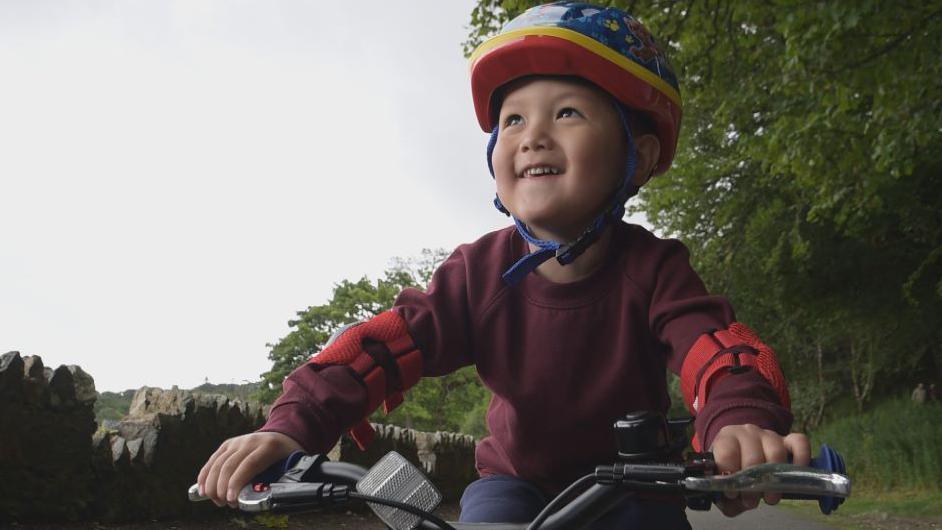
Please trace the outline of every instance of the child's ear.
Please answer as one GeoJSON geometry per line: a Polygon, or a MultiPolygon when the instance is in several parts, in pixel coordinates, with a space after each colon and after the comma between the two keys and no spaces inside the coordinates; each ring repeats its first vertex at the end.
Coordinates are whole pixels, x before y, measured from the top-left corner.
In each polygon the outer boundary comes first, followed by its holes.
{"type": "Polygon", "coordinates": [[[660,156],[660,144],[656,135],[652,134],[644,134],[634,139],[635,143],[636,153],[638,158],[635,173],[632,179],[633,184],[639,187],[643,186],[650,178],[652,175],[660,156]]]}

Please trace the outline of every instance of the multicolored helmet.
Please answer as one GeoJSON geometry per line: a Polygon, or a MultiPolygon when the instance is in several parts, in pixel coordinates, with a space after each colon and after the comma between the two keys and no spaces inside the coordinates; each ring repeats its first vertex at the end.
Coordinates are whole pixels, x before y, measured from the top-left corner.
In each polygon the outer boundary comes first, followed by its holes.
{"type": "Polygon", "coordinates": [[[579,2],[562,1],[532,8],[507,23],[497,35],[482,43],[472,54],[470,60],[472,92],[477,118],[482,129],[490,134],[496,125],[500,102],[494,95],[500,87],[513,80],[527,75],[552,75],[577,76],[590,81],[607,92],[632,111],[641,113],[651,122],[660,141],[661,151],[654,173],[659,174],[668,169],[674,157],[682,112],[682,102],[676,77],[661,47],[642,24],[630,15],[616,8],[607,8],[579,2]]]}

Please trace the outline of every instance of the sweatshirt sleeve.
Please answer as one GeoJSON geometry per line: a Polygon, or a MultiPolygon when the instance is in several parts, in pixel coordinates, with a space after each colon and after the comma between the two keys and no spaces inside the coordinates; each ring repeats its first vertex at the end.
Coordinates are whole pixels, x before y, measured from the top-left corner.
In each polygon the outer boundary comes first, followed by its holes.
{"type": "Polygon", "coordinates": [[[319,369],[310,363],[306,363],[293,371],[284,381],[282,394],[272,406],[268,419],[259,432],[279,432],[289,436],[296,441],[309,453],[326,453],[335,445],[341,434],[367,415],[367,394],[363,383],[349,367],[340,365],[326,366],[319,369]]]}
{"type": "Polygon", "coordinates": [[[404,289],[397,298],[394,308],[404,319],[414,342],[423,355],[423,376],[439,376],[447,374],[472,363],[472,335],[471,296],[469,292],[467,263],[462,245],[435,271],[426,291],[412,288],[404,289]]]}
{"type": "MultiPolygon", "coordinates": [[[[329,451],[343,433],[372,412],[367,409],[367,393],[363,382],[352,369],[341,365],[319,366],[306,363],[293,371],[284,381],[282,395],[277,399],[261,432],[278,432],[290,436],[310,453],[321,453],[329,451]]],[[[423,357],[423,376],[443,375],[470,363],[469,316],[464,260],[460,248],[436,270],[426,292],[413,288],[402,290],[393,307],[406,321],[410,335],[423,357]]]]}
{"type": "MultiPolygon", "coordinates": [[[[701,280],[689,264],[689,252],[679,241],[661,241],[663,247],[656,252],[654,289],[651,294],[650,326],[657,339],[668,348],[668,367],[679,376],[687,353],[699,336],[712,330],[726,329],[735,319],[732,307],[724,297],[709,295],[701,280]]],[[[781,405],[772,386],[757,371],[749,370],[738,374],[728,374],[718,379],[712,386],[708,400],[695,418],[695,430],[704,448],[710,448],[714,438],[723,426],[749,423],[784,434],[788,434],[792,421],[791,412],[781,405]]]]}

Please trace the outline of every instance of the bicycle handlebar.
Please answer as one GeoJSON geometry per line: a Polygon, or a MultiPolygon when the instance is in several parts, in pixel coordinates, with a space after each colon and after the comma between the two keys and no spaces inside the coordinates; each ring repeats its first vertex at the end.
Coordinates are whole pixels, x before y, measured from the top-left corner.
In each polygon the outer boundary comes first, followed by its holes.
{"type": "MultiPolygon", "coordinates": [[[[825,445],[808,467],[771,463],[755,466],[727,475],[719,475],[711,453],[693,453],[682,463],[672,461],[686,444],[684,430],[692,419],[666,420],[660,412],[641,411],[628,414],[614,425],[618,448],[619,463],[598,466],[593,473],[581,478],[550,502],[531,524],[459,523],[442,521],[430,513],[441,500],[440,494],[418,469],[397,453],[390,452],[369,470],[349,463],[331,462],[323,455],[307,455],[297,452],[266,470],[239,493],[239,508],[248,512],[305,510],[355,499],[364,500],[389,527],[397,529],[426,528],[430,529],[543,530],[583,528],[633,494],[650,492],[684,497],[689,509],[706,510],[725,493],[780,493],[784,498],[818,500],[821,511],[827,515],[837,508],[850,493],[851,487],[843,460],[837,452],[825,445]]],[[[189,491],[190,501],[204,500],[195,484],[189,491]]]]}
{"type": "MultiPolygon", "coordinates": [[[[633,493],[641,491],[668,493],[686,496],[692,508],[708,509],[714,499],[726,492],[779,493],[785,498],[818,500],[823,513],[831,513],[851,492],[851,482],[843,473],[843,462],[835,451],[824,445],[811,467],[771,463],[754,466],[729,475],[711,475],[712,461],[708,454],[681,464],[638,464],[622,463],[597,468],[595,474],[585,477],[596,482],[546,518],[538,528],[545,530],[579,528],[589,524],[633,493]]],[[[240,509],[248,512],[271,511],[282,512],[304,510],[343,502],[359,496],[353,486],[371,471],[353,464],[327,461],[322,455],[307,456],[295,454],[284,463],[295,462],[281,477],[287,481],[247,485],[238,496],[240,509]]],[[[529,524],[507,523],[473,523],[443,522],[445,528],[460,530],[527,530],[529,524]]],[[[189,491],[191,501],[202,500],[195,484],[189,491]]],[[[430,529],[443,527],[423,520],[418,527],[430,529]]]]}

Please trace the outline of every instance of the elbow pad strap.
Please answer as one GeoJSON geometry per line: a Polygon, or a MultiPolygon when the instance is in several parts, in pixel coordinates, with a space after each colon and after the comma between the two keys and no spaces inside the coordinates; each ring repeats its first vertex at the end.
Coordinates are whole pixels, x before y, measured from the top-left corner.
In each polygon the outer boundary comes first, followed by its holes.
{"type": "Polygon", "coordinates": [[[390,310],[380,314],[370,320],[348,328],[322,351],[311,358],[309,362],[315,366],[348,365],[362,380],[367,392],[367,405],[363,419],[350,430],[351,436],[362,451],[375,437],[375,433],[365,418],[382,403],[387,414],[404,401],[402,393],[416,384],[422,376],[423,358],[409,335],[405,322],[399,314],[390,310]]]}
{"type": "Polygon", "coordinates": [[[773,350],[759,339],[755,332],[741,323],[733,322],[727,330],[713,331],[700,336],[686,355],[681,371],[681,386],[685,403],[692,414],[696,415],[704,406],[707,401],[711,386],[722,377],[751,369],[757,370],[770,384],[778,396],[782,406],[790,410],[790,398],[785,380],[773,350]]]}

